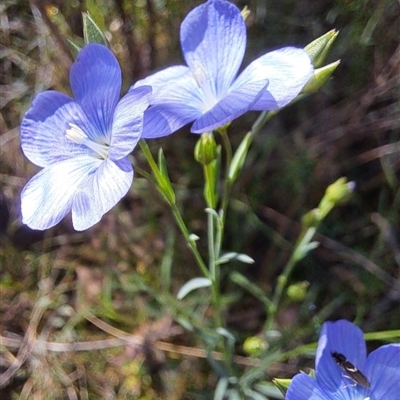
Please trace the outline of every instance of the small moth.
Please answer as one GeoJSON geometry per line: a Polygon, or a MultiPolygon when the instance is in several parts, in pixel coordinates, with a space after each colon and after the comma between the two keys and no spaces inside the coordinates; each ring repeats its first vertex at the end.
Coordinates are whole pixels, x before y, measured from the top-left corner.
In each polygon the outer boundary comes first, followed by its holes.
{"type": "Polygon", "coordinates": [[[350,379],[356,384],[358,384],[370,390],[370,384],[368,380],[362,372],[360,371],[342,354],[334,351],[330,353],[333,359],[340,368],[346,372],[346,377],[350,379]]]}

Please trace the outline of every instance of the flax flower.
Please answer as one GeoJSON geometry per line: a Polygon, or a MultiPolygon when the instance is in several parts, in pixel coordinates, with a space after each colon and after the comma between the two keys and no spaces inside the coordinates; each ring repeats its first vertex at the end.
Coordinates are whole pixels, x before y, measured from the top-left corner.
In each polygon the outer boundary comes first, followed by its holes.
{"type": "Polygon", "coordinates": [[[296,375],[293,379],[286,395],[286,400],[397,400],[400,396],[400,344],[391,344],[382,346],[370,353],[367,358],[366,346],[362,330],[346,320],[340,320],[336,322],[327,322],[323,325],[318,343],[316,358],[316,378],[303,373],[296,375]]]}
{"type": "Polygon", "coordinates": [[[190,131],[197,133],[210,131],[226,124],[250,110],[273,110],[284,106],[294,99],[313,75],[313,66],[307,53],[302,48],[286,47],[263,55],[254,61],[238,75],[245,51],[247,38],[245,22],[240,11],[236,6],[225,0],[210,0],[191,11],[181,24],[180,38],[183,55],[187,66],[172,66],[137,82],[134,86],[149,85],[153,88],[152,106],[146,111],[143,138],[153,138],[168,135],[185,125],[194,121],[190,131]]]}
{"type": "Polygon", "coordinates": [[[54,226],[72,210],[73,225],[76,230],[83,230],[92,226],[126,194],[131,185],[133,177],[133,168],[127,156],[135,147],[142,132],[144,110],[148,107],[151,87],[145,86],[131,91],[120,100],[121,82],[121,69],[115,57],[107,47],[97,44],[89,44],[80,51],[70,70],[70,81],[74,99],[58,91],[46,91],[38,95],[25,115],[21,124],[21,144],[23,152],[29,160],[43,169],[28,182],[21,194],[22,221],[33,229],[43,230],[54,226]]]}

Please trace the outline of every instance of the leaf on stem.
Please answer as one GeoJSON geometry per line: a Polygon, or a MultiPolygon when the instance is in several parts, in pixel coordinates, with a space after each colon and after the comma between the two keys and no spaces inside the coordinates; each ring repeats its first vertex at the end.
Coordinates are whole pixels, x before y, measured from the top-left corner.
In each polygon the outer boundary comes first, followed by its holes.
{"type": "Polygon", "coordinates": [[[252,134],[248,133],[240,144],[236,151],[234,155],[229,169],[228,178],[233,183],[237,178],[243,166],[247,156],[248,151],[252,142],[252,134]]]}
{"type": "Polygon", "coordinates": [[[108,46],[107,40],[102,31],[88,12],[84,12],[83,15],[83,28],[84,40],[85,44],[92,43],[97,43],[102,44],[108,46]]]}
{"type": "Polygon", "coordinates": [[[233,252],[229,252],[224,254],[216,261],[216,264],[223,264],[228,262],[232,260],[235,260],[240,261],[247,264],[251,264],[255,262],[252,258],[245,254],[233,252]]]}
{"type": "Polygon", "coordinates": [[[191,292],[200,288],[209,287],[213,284],[212,283],[210,279],[201,277],[197,277],[190,280],[183,285],[180,289],[177,295],[177,300],[181,300],[185,297],[191,292]]]}

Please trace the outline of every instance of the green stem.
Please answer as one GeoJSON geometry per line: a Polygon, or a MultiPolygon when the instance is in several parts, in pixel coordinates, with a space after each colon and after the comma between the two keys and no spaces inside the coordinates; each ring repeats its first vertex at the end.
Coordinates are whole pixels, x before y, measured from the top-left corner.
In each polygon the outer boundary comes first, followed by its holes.
{"type": "Polygon", "coordinates": [[[217,255],[217,258],[219,258],[222,246],[223,239],[225,228],[226,219],[228,206],[233,183],[228,177],[229,175],[229,171],[232,160],[232,149],[230,141],[226,129],[219,131],[221,135],[224,149],[226,154],[224,187],[222,196],[221,207],[219,211],[219,218],[217,228],[217,234],[215,244],[215,251],[217,255]]]}
{"type": "Polygon", "coordinates": [[[310,227],[300,234],[300,236],[295,246],[294,250],[283,271],[280,275],[277,280],[277,285],[274,294],[272,298],[272,303],[268,308],[267,330],[272,329],[274,323],[278,308],[282,298],[283,292],[286,286],[290,276],[296,264],[303,258],[306,253],[305,247],[309,244],[316,231],[316,227],[310,227]]]}
{"type": "Polygon", "coordinates": [[[209,264],[210,277],[212,282],[212,292],[213,300],[216,311],[216,326],[223,327],[223,322],[220,297],[220,276],[219,265],[217,265],[216,260],[215,245],[214,234],[215,230],[214,225],[215,217],[214,212],[208,212],[207,215],[208,244],[209,264]]]}
{"type": "Polygon", "coordinates": [[[274,110],[272,111],[265,111],[260,114],[257,119],[252,126],[251,130],[250,131],[253,137],[259,132],[266,123],[267,122],[279,112],[279,110],[274,110]]]}
{"type": "MultiPolygon", "coordinates": [[[[175,202],[169,202],[165,196],[164,198],[168,203],[171,208],[174,217],[176,222],[186,241],[191,251],[195,258],[196,262],[204,276],[210,279],[210,274],[204,261],[197,248],[196,242],[190,237],[190,233],[185,223],[178,207],[175,202]]],[[[138,142],[145,157],[154,175],[155,179],[155,183],[157,186],[160,181],[161,174],[152,154],[146,142],[143,139],[138,142]]]]}

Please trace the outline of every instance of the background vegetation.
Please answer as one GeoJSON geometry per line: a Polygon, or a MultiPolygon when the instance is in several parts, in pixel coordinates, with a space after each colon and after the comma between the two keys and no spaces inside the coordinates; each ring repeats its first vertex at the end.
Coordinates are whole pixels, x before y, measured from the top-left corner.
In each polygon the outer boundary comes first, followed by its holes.
{"type": "MultiPolygon", "coordinates": [[[[198,274],[193,258],[185,246],[170,213],[151,184],[137,174],[131,192],[93,228],[83,233],[74,232],[69,217],[49,232],[33,231],[20,223],[19,194],[29,178],[39,170],[20,153],[19,122],[36,94],[50,88],[69,93],[68,71],[73,59],[65,36],[82,42],[81,12],[88,9],[104,30],[123,68],[124,91],[139,78],[163,67],[182,63],[179,42],[179,26],[184,17],[200,1],[159,0],[43,1],[3,0],[0,5],[0,144],[0,266],[0,371],[9,379],[0,390],[3,398],[66,399],[210,399],[218,379],[202,351],[206,336],[183,329],[190,316],[196,315],[198,326],[205,326],[213,311],[201,289],[179,303],[175,296],[182,284],[198,274]]],[[[247,5],[252,12],[248,20],[248,47],[245,63],[268,50],[288,45],[304,46],[332,28],[341,32],[328,61],[342,60],[334,76],[320,92],[280,112],[255,139],[244,172],[233,192],[224,249],[248,254],[257,261],[253,265],[231,264],[223,270],[223,287],[226,324],[237,338],[236,363],[239,372],[260,361],[244,352],[243,345],[248,338],[258,338],[266,318],[263,303],[230,279],[237,270],[269,294],[299,235],[301,217],[317,205],[328,185],[343,175],[357,184],[352,200],[331,212],[318,231],[320,246],[297,266],[290,282],[308,289],[299,298],[288,292],[270,337],[262,337],[261,344],[270,345],[273,334],[279,332],[281,354],[317,340],[319,327],[325,319],[345,318],[356,322],[367,332],[399,329],[400,288],[399,206],[400,68],[400,3],[396,0],[282,0],[235,1],[240,8],[247,5]]],[[[201,167],[192,160],[197,136],[184,129],[167,138],[149,142],[154,154],[160,146],[164,149],[169,171],[191,231],[204,239],[205,225],[201,167]]],[[[290,377],[302,367],[313,366],[313,360],[305,354],[270,364],[260,372],[263,378],[290,377]]],[[[257,115],[249,114],[235,122],[230,130],[233,142],[238,144],[257,115]]],[[[132,156],[136,167],[148,168],[138,148],[132,156]]],[[[369,342],[371,349],[379,343],[369,342]]]]}

